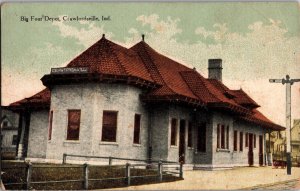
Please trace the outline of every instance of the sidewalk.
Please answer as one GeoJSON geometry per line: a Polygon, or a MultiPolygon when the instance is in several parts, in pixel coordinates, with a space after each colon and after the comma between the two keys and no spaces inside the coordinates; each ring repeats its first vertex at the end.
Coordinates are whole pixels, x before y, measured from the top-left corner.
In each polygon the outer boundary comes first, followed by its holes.
{"type": "MultiPolygon", "coordinates": [[[[286,169],[272,169],[272,167],[241,167],[236,169],[217,171],[203,171],[199,170],[195,171],[184,171],[184,180],[175,182],[166,183],[135,186],[113,189],[116,190],[174,190],[172,189],[179,190],[198,190],[225,189],[248,189],[255,186],[270,185],[289,180],[291,181],[300,178],[300,168],[292,168],[292,175],[286,175],[286,169]]],[[[296,187],[300,188],[300,183],[296,187]]]]}

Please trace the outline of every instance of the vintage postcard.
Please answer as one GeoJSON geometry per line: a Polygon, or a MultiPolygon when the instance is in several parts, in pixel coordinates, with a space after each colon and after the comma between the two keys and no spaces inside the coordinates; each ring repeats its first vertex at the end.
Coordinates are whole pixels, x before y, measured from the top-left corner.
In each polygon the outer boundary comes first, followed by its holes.
{"type": "Polygon", "coordinates": [[[218,190],[249,189],[300,189],[300,5],[298,1],[282,2],[214,2],[126,2],[2,3],[1,8],[1,154],[1,189],[68,190],[103,189],[132,190],[218,190]]]}

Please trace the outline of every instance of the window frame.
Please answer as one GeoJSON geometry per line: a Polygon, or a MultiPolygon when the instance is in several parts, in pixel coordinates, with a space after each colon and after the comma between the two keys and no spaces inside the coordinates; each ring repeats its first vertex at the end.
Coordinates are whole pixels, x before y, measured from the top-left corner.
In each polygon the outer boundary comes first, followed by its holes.
{"type": "Polygon", "coordinates": [[[7,122],[6,120],[2,122],[2,128],[7,128],[8,126],[8,120],[7,122]]]}
{"type": "Polygon", "coordinates": [[[18,135],[13,135],[12,138],[12,144],[10,145],[16,146],[18,143],[18,135]]]}
{"type": "Polygon", "coordinates": [[[234,143],[233,147],[233,151],[238,151],[238,147],[237,149],[238,145],[238,131],[236,130],[234,130],[234,138],[233,145],[234,143]]]}
{"type": "Polygon", "coordinates": [[[118,133],[117,134],[118,130],[118,119],[119,111],[113,110],[103,110],[102,115],[102,122],[101,137],[101,142],[113,143],[117,143],[118,141],[118,135],[117,137],[118,133]],[[115,139],[113,140],[104,140],[104,133],[103,133],[105,129],[104,126],[104,117],[105,113],[112,113],[116,114],[115,125],[115,139]]]}
{"type": "Polygon", "coordinates": [[[80,133],[81,117],[81,109],[68,109],[67,112],[68,110],[67,114],[68,112],[67,119],[67,130],[66,141],[79,141],[80,139],[80,133]],[[72,139],[68,137],[69,133],[69,129],[70,123],[69,116],[70,112],[79,112],[79,120],[78,124],[79,122],[78,127],[79,125],[78,130],[78,138],[76,139],[72,139]]]}
{"type": "Polygon", "coordinates": [[[243,133],[244,132],[240,131],[240,147],[239,151],[241,151],[242,153],[243,149],[243,140],[244,142],[243,137],[243,133]]]}
{"type": "Polygon", "coordinates": [[[217,148],[221,148],[220,141],[220,130],[221,132],[220,128],[220,124],[217,124],[217,148]]]}
{"type": "Polygon", "coordinates": [[[177,146],[178,142],[177,144],[178,130],[178,119],[174,118],[171,118],[170,131],[170,146],[177,146]],[[173,122],[175,122],[175,126],[172,125],[174,125],[173,122]],[[176,131],[173,131],[174,130],[176,131]],[[174,136],[176,137],[173,137],[174,136]]]}
{"type": "Polygon", "coordinates": [[[206,152],[206,141],[207,129],[205,121],[204,123],[199,124],[197,134],[197,151],[200,152],[204,152],[202,153],[206,152]]]}
{"type": "Polygon", "coordinates": [[[225,125],[221,125],[221,149],[225,149],[225,143],[226,145],[225,140],[225,125]]]}
{"type": "Polygon", "coordinates": [[[52,140],[52,136],[53,124],[53,110],[51,110],[49,114],[49,118],[48,133],[48,141],[51,141],[52,140]]]}
{"type": "Polygon", "coordinates": [[[226,128],[226,149],[229,149],[229,125],[227,125],[226,128]]]}
{"type": "Polygon", "coordinates": [[[187,132],[188,138],[187,143],[187,147],[192,148],[193,146],[193,126],[191,121],[188,121],[188,134],[187,132]]]}
{"type": "Polygon", "coordinates": [[[140,145],[141,143],[141,123],[142,115],[137,113],[135,113],[134,118],[134,124],[133,139],[133,144],[140,145]],[[135,131],[136,133],[136,119],[137,115],[139,117],[139,121],[138,132],[138,142],[135,142],[135,138],[136,134],[135,131]]]}
{"type": "Polygon", "coordinates": [[[248,141],[249,139],[249,135],[246,131],[245,136],[245,147],[248,147],[249,143],[248,141]]]}

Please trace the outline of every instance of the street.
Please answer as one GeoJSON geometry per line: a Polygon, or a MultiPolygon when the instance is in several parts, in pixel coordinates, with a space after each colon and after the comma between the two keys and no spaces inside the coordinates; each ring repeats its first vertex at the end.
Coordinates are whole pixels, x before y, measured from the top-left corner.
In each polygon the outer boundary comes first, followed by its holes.
{"type": "Polygon", "coordinates": [[[229,170],[211,171],[184,171],[184,180],[180,181],[167,183],[155,184],[136,186],[132,186],[124,188],[118,188],[114,190],[172,190],[170,189],[179,190],[198,190],[223,189],[221,190],[228,189],[232,190],[235,189],[246,189],[250,190],[271,189],[284,190],[291,189],[300,188],[298,181],[300,177],[300,168],[292,168],[292,175],[286,175],[286,169],[274,169],[271,167],[240,167],[229,170]]]}
{"type": "Polygon", "coordinates": [[[276,183],[272,184],[262,185],[252,187],[247,189],[252,190],[289,190],[300,189],[299,180],[300,179],[293,179],[295,180],[290,180],[276,183]]]}

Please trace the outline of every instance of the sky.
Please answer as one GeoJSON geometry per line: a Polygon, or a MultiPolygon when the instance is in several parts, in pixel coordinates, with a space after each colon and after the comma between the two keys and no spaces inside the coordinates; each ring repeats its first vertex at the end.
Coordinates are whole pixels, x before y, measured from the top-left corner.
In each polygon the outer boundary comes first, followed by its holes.
{"type": "MultiPolygon", "coordinates": [[[[208,58],[221,58],[223,62],[223,83],[232,89],[242,89],[246,92],[261,106],[259,110],[276,123],[285,126],[285,87],[281,84],[272,84],[267,81],[271,78],[283,79],[288,73],[292,78],[300,78],[300,7],[298,2],[251,2],[177,3],[130,3],[125,3],[7,3],[1,6],[1,42],[2,58],[1,63],[2,81],[2,105],[7,105],[15,101],[31,96],[44,88],[40,80],[42,76],[49,73],[52,67],[62,67],[94,43],[99,40],[104,32],[108,39],[128,48],[137,43],[141,40],[141,34],[145,34],[145,41],[157,51],[189,67],[195,67],[200,74],[207,78],[208,58]],[[75,17],[93,16],[98,17],[100,21],[63,21],[64,15],[70,18],[75,17]],[[46,21],[43,16],[60,19],[60,21],[46,21]],[[102,17],[110,17],[110,20],[102,21],[102,17]],[[36,18],[36,21],[31,21],[31,17],[36,18]],[[38,21],[41,16],[43,21],[38,21]]],[[[292,119],[300,119],[300,83],[295,83],[292,87],[292,119]]]]}

